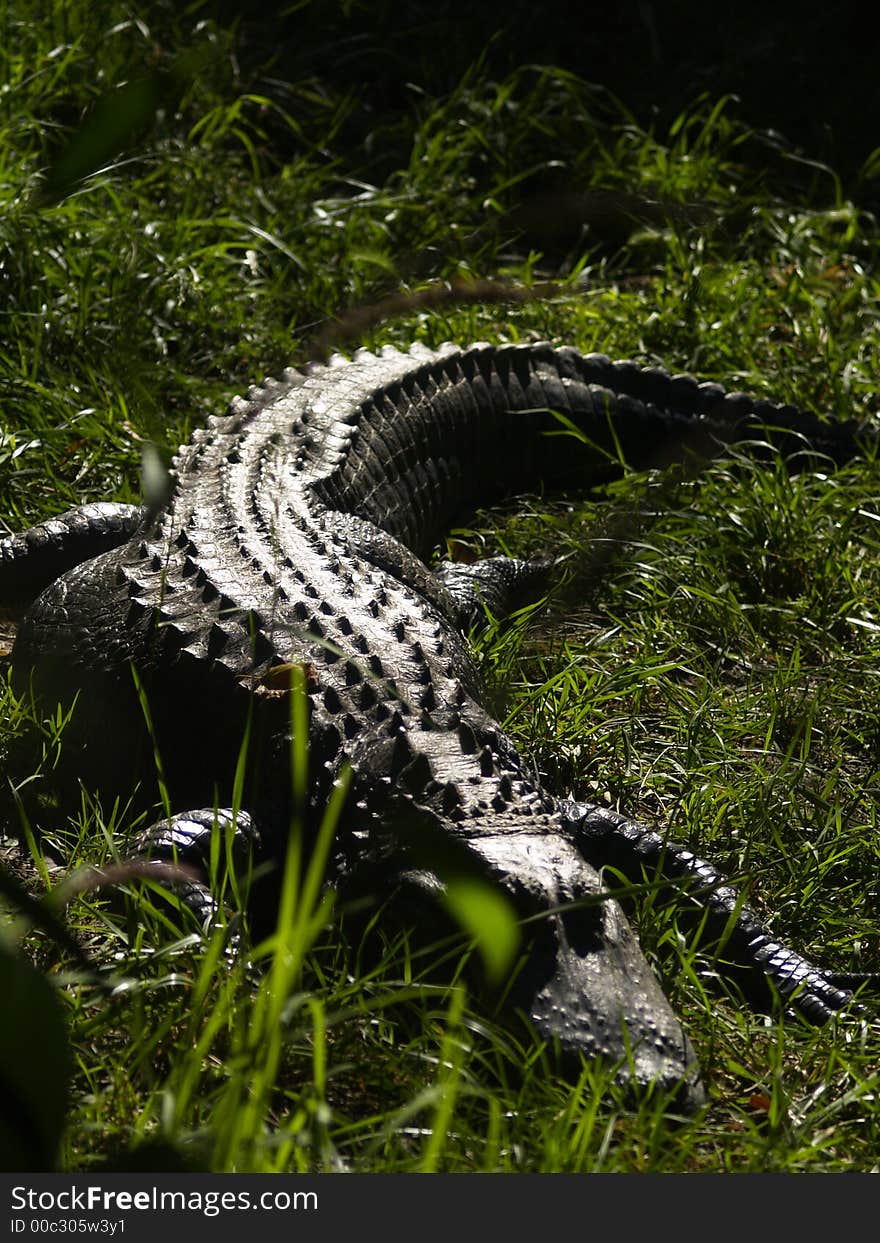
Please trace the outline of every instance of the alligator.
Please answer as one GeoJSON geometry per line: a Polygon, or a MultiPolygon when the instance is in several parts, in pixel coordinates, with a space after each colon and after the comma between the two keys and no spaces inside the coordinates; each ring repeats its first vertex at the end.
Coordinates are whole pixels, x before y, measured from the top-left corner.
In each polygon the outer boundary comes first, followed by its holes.
{"type": "MultiPolygon", "coordinates": [[[[196,432],[174,459],[171,496],[159,506],[92,503],[0,541],[0,600],[24,612],[12,654],[12,679],[47,705],[75,703],[64,752],[73,756],[74,779],[113,797],[138,787],[155,807],[157,755],[171,813],[128,846],[134,856],[207,865],[213,833],[227,832],[241,856],[278,861],[295,819],[312,839],[336,786],[350,782],[327,866],[343,903],[371,899],[399,917],[442,927],[445,889],[459,874],[478,877],[500,889],[521,921],[528,946],[506,986],[506,1006],[527,1019],[567,1067],[581,1067],[584,1057],[608,1059],[622,1083],[669,1088],[686,1109],[698,1106],[704,1093],[696,1056],[601,871],[612,867],[637,884],[652,876],[674,881],[697,897],[710,929],[724,934],[725,958],[818,1024],[850,1003],[853,978],[823,971],[775,940],[711,864],[609,808],[547,793],[481,702],[480,680],[465,633],[487,609],[500,617],[547,569],[547,562],[494,557],[472,564],[427,564],[453,519],[477,505],[542,484],[590,489],[618,473],[622,462],[639,467],[757,437],[785,450],[809,445],[840,462],[859,452],[860,430],[663,370],[547,344],[479,345],[357,352],[264,381],[196,432]],[[309,747],[308,787],[295,796],[290,774],[292,679],[299,670],[309,747]],[[235,793],[243,737],[248,739],[246,779],[235,793]]],[[[204,880],[187,886],[188,905],[206,917],[215,902],[204,880]]],[[[263,886],[251,903],[262,910],[273,890],[263,886]]]]}

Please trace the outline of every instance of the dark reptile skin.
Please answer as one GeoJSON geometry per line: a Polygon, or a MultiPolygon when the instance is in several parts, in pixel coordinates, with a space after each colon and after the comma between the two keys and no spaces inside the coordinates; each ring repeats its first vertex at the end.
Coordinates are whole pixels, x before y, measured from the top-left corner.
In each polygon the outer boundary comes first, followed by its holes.
{"type": "MultiPolygon", "coordinates": [[[[434,908],[443,877],[468,868],[500,885],[522,916],[533,916],[531,950],[509,996],[569,1061],[603,1054],[639,1083],[683,1084],[684,1105],[698,1104],[702,1093],[694,1055],[616,903],[608,899],[595,868],[647,865],[696,879],[723,925],[737,900],[706,864],[604,809],[557,800],[536,786],[513,746],[479,704],[479,678],[458,624],[480,591],[480,570],[431,573],[424,563],[451,521],[470,506],[543,482],[589,486],[617,472],[620,458],[637,467],[708,452],[770,426],[782,449],[810,444],[840,461],[857,451],[854,426],[834,425],[684,377],[547,345],[447,347],[341,357],[253,389],[179,451],[172,500],[160,514],[123,513],[119,546],[69,569],[65,548],[34,549],[33,583],[50,583],[25,616],[14,650],[14,674],[50,703],[80,693],[67,750],[76,756],[77,775],[109,794],[153,789],[153,752],[130,672],[133,664],[147,699],[177,820],[153,830],[152,849],[166,855],[175,836],[200,851],[214,821],[210,808],[228,805],[242,736],[250,720],[251,753],[242,824],[267,858],[280,857],[290,820],[288,665],[306,670],[311,764],[307,822],[315,823],[346,763],[355,779],[335,849],[332,874],[346,895],[401,887],[412,908],[434,908]],[[562,430],[552,410],[576,423],[588,444],[545,433],[562,430]]],[[[733,953],[788,994],[797,986],[804,1011],[819,1021],[848,1000],[822,973],[766,936],[746,909],[732,938],[733,953]]],[[[0,603],[21,577],[26,535],[0,541],[0,603]]],[[[481,586],[491,589],[497,575],[489,568],[481,586]]],[[[59,520],[77,526],[76,510],[59,520]]]]}

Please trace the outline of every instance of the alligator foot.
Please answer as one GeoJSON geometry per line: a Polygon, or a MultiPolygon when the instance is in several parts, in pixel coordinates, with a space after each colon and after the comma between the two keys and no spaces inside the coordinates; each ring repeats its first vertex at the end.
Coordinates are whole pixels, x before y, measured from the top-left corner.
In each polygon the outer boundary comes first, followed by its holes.
{"type": "Polygon", "coordinates": [[[764,1004],[772,997],[773,989],[813,1024],[823,1024],[852,1001],[854,987],[873,984],[877,988],[880,976],[837,973],[823,970],[777,941],[762,925],[757,916],[716,868],[684,847],[665,840],[660,835],[605,808],[585,803],[570,802],[561,805],[575,840],[585,857],[597,865],[617,869],[633,884],[658,876],[685,890],[698,903],[696,914],[705,924],[707,935],[718,939],[746,995],[753,1004],[764,1004]]]}

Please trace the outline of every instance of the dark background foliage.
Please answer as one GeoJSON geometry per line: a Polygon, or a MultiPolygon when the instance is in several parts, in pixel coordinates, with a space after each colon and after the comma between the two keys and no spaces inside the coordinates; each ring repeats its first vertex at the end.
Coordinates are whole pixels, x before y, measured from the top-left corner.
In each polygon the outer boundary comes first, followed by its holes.
{"type": "Polygon", "coordinates": [[[238,21],[244,67],[274,62],[278,79],[294,81],[307,73],[357,92],[365,103],[364,125],[374,129],[377,117],[401,108],[414,87],[438,95],[453,88],[470,65],[481,56],[487,73],[501,77],[524,63],[554,63],[612,91],[645,124],[654,116],[666,124],[700,93],[738,95],[746,124],[779,130],[811,157],[829,162],[848,177],[856,177],[865,159],[880,142],[880,89],[876,68],[878,43],[875,24],[864,6],[845,0],[820,4],[750,0],[728,5],[707,4],[702,0],[621,0],[613,4],[590,0],[491,0],[477,4],[454,0],[420,0],[341,3],[331,0],[252,6],[239,0],[217,0],[209,6],[221,22],[238,21]]]}

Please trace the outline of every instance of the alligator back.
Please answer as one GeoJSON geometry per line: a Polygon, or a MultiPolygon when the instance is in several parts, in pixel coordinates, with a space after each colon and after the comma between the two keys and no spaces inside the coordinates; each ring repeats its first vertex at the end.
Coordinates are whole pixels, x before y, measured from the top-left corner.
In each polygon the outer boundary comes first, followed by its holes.
{"type": "MultiPolygon", "coordinates": [[[[800,447],[803,439],[839,460],[855,451],[854,431],[682,376],[547,345],[364,351],[263,384],[196,433],[176,458],[172,499],[157,515],[125,513],[117,546],[65,570],[29,608],[16,641],[12,671],[48,702],[78,700],[65,752],[74,757],[74,776],[110,794],[127,794],[137,780],[150,804],[158,756],[173,811],[222,806],[231,800],[241,741],[248,734],[251,752],[244,798],[270,855],[279,856],[291,820],[289,668],[303,668],[307,687],[311,775],[309,806],[317,817],[346,764],[353,768],[355,789],[337,844],[336,873],[342,879],[383,871],[424,895],[430,870],[412,842],[446,840],[509,893],[523,917],[550,911],[519,981],[521,1004],[544,1031],[576,1053],[635,1054],[636,1078],[694,1081],[692,1052],[618,910],[574,839],[589,824],[596,840],[629,842],[614,816],[554,800],[535,784],[513,746],[479,704],[479,680],[459,626],[460,602],[449,589],[454,576],[431,573],[424,561],[454,517],[476,504],[546,481],[592,485],[628,464],[639,468],[680,455],[684,446],[701,453],[770,424],[776,443],[800,447]]],[[[27,536],[0,542],[0,597],[27,561],[27,536]]],[[[629,825],[637,863],[649,835],[629,825]]],[[[749,925],[749,955],[759,942],[749,925]]]]}
{"type": "MultiPolygon", "coordinates": [[[[639,467],[679,453],[683,442],[705,452],[711,439],[730,440],[751,420],[801,428],[838,454],[853,446],[849,431],[688,378],[547,345],[446,347],[435,352],[415,345],[407,354],[391,348],[268,380],[196,433],[175,459],[173,495],[164,509],[131,535],[131,516],[118,535],[121,545],[59,576],[29,611],[15,646],[14,671],[48,697],[80,698],[77,729],[80,774],[121,791],[153,770],[154,740],[167,758],[165,776],[183,797],[210,800],[219,771],[234,771],[234,755],[261,683],[275,667],[297,662],[315,670],[324,709],[314,712],[313,744],[338,756],[347,753],[345,734],[363,736],[367,698],[408,718],[423,713],[438,728],[458,719],[466,700],[477,716],[478,678],[457,624],[458,604],[424,562],[452,519],[476,504],[550,480],[593,484],[620,469],[621,460],[639,467]],[[152,706],[154,739],[147,738],[129,667],[133,666],[152,706]],[[578,430],[585,444],[574,443],[557,416],[578,430]]],[[[12,555],[27,542],[13,536],[0,559],[0,584],[33,558],[12,555]]],[[[281,736],[267,694],[258,706],[269,738],[281,736]]]]}

